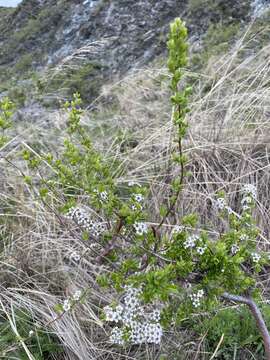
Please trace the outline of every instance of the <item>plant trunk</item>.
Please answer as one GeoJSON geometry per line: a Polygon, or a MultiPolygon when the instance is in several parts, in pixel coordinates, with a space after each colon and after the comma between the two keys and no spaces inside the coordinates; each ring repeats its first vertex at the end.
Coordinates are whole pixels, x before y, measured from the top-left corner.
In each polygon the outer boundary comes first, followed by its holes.
{"type": "Polygon", "coordinates": [[[264,345],[265,350],[266,360],[270,360],[270,335],[260,310],[252,298],[241,296],[234,295],[227,293],[223,293],[222,297],[227,300],[232,301],[239,303],[246,304],[249,308],[252,314],[256,321],[257,326],[260,332],[263,339],[264,345]]]}

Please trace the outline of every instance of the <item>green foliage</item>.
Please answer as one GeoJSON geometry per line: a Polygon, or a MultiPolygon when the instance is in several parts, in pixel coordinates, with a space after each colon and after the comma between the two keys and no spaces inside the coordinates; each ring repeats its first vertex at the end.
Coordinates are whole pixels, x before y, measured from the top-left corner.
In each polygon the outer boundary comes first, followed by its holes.
{"type": "Polygon", "coordinates": [[[26,86],[22,86],[19,85],[15,86],[10,86],[8,90],[8,96],[17,107],[21,107],[24,106],[27,96],[26,97],[27,91],[26,86]]]}
{"type": "Polygon", "coordinates": [[[16,64],[15,67],[16,72],[22,73],[30,69],[33,61],[33,57],[32,54],[26,54],[22,56],[16,64]]]}
{"type": "Polygon", "coordinates": [[[12,125],[11,118],[13,114],[14,105],[13,104],[8,98],[2,98],[4,99],[0,99],[0,148],[8,141],[8,137],[6,136],[6,132],[12,125]]]}
{"type": "MultiPolygon", "coordinates": [[[[251,185],[246,185],[242,190],[242,209],[240,214],[235,213],[227,204],[221,193],[217,195],[217,199],[212,199],[212,211],[216,211],[217,224],[215,229],[199,228],[199,214],[187,214],[175,223],[176,207],[187,177],[186,165],[188,161],[183,152],[183,142],[188,126],[188,100],[192,89],[185,85],[184,68],[187,64],[187,31],[183,22],[177,18],[170,26],[168,45],[169,55],[168,64],[171,80],[170,87],[172,92],[171,103],[173,110],[173,124],[175,128],[175,145],[172,152],[172,162],[176,174],[169,184],[170,190],[159,203],[159,212],[154,212],[148,205],[148,187],[138,183],[123,184],[118,178],[114,160],[105,158],[102,153],[94,148],[86,127],[81,124],[82,108],[82,100],[79,94],[75,93],[73,99],[65,104],[65,109],[69,112],[63,153],[57,158],[52,154],[38,156],[28,150],[23,153],[24,158],[34,172],[42,166],[46,166],[47,178],[41,181],[39,196],[51,208],[59,205],[57,211],[68,212],[80,228],[83,241],[97,241],[102,248],[101,255],[96,259],[98,263],[104,262],[109,268],[107,279],[100,275],[96,282],[105,287],[111,286],[121,293],[127,285],[143,290],[141,296],[146,303],[159,302],[163,304],[162,324],[178,323],[186,319],[193,313],[214,310],[223,299],[224,292],[241,295],[248,294],[257,300],[261,296],[256,285],[259,274],[269,259],[266,253],[258,253],[256,247],[259,232],[252,217],[256,199],[256,189],[251,185]],[[78,199],[84,199],[84,205],[92,210],[106,225],[102,232],[96,232],[81,210],[73,209],[78,199]]],[[[131,330],[127,326],[123,331],[125,335],[131,330]]]]}
{"type": "MultiPolygon", "coordinates": [[[[244,306],[241,306],[236,308],[227,308],[219,311],[216,315],[202,319],[202,321],[198,321],[198,319],[192,324],[192,328],[201,335],[207,334],[206,337],[206,345],[209,350],[215,349],[220,340],[223,339],[221,345],[215,359],[226,360],[231,360],[236,352],[236,354],[238,359],[242,358],[241,355],[242,350],[247,348],[254,354],[262,358],[264,352],[262,339],[258,332],[258,330],[254,319],[251,315],[248,309],[244,306]]],[[[270,312],[268,304],[262,307],[262,312],[267,325],[270,325],[270,312]]],[[[250,357],[251,359],[255,357],[250,357]]]]}
{"type": "Polygon", "coordinates": [[[201,69],[206,65],[209,59],[213,56],[224,54],[227,51],[234,40],[237,34],[240,30],[240,22],[232,22],[234,23],[224,25],[223,23],[211,24],[210,25],[203,39],[203,44],[202,49],[198,53],[194,52],[191,57],[191,62],[192,68],[196,70],[201,69]]]}
{"type": "Polygon", "coordinates": [[[62,350],[56,338],[41,327],[37,327],[33,318],[26,312],[21,310],[17,310],[12,318],[16,325],[16,329],[21,338],[17,338],[11,326],[9,321],[4,314],[0,314],[0,358],[13,359],[28,360],[29,358],[24,349],[20,341],[21,339],[32,353],[34,360],[45,360],[61,354],[62,350]]]}
{"type": "Polygon", "coordinates": [[[80,66],[70,67],[64,70],[62,70],[50,79],[43,82],[41,81],[39,85],[39,90],[49,92],[54,92],[59,90],[66,96],[70,97],[77,92],[82,94],[82,100],[88,101],[92,99],[98,95],[102,82],[102,77],[101,73],[102,65],[96,62],[89,62],[85,64],[80,66]]]}

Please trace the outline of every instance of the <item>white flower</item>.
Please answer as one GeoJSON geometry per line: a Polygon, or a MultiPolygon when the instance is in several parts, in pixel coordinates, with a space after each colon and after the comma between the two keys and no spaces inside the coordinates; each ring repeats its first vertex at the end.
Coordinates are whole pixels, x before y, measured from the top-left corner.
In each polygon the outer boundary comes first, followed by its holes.
{"type": "Polygon", "coordinates": [[[172,231],[172,235],[180,233],[183,231],[184,231],[185,227],[180,225],[177,225],[173,227],[172,231]]]}
{"type": "Polygon", "coordinates": [[[141,344],[146,342],[146,326],[148,325],[141,323],[137,322],[136,321],[131,329],[130,336],[130,341],[135,344],[141,344]]]}
{"type": "Polygon", "coordinates": [[[247,184],[243,185],[242,191],[245,195],[249,195],[255,200],[257,196],[257,190],[255,186],[251,184],[247,184]]]}
{"type": "Polygon", "coordinates": [[[68,211],[65,216],[68,218],[71,218],[72,219],[77,209],[78,208],[72,207],[68,210],[68,211]]]}
{"type": "Polygon", "coordinates": [[[215,202],[215,206],[217,210],[224,210],[226,206],[226,202],[224,198],[218,198],[215,202]]]}
{"type": "Polygon", "coordinates": [[[150,343],[159,344],[162,336],[162,329],[159,323],[160,319],[160,312],[158,309],[154,309],[150,314],[146,314],[139,297],[142,293],[142,289],[129,286],[125,286],[125,291],[123,297],[123,301],[124,305],[120,304],[115,307],[107,306],[104,309],[106,320],[120,323],[124,328],[116,327],[111,331],[110,341],[119,345],[124,345],[124,339],[123,335],[127,333],[123,331],[129,330],[129,337],[128,341],[133,344],[137,344],[150,343]],[[148,319],[148,321],[144,320],[148,319]]]}
{"type": "Polygon", "coordinates": [[[197,247],[197,249],[196,250],[199,255],[203,255],[207,248],[207,246],[203,246],[201,247],[197,247]]]}
{"type": "Polygon", "coordinates": [[[146,234],[148,230],[147,225],[146,223],[142,222],[136,222],[134,223],[134,227],[135,229],[137,234],[140,235],[146,234]]]}
{"type": "Polygon", "coordinates": [[[255,252],[253,252],[252,254],[251,252],[252,261],[256,263],[258,263],[260,261],[261,257],[261,255],[255,252]]]}
{"type": "Polygon", "coordinates": [[[140,204],[132,204],[131,206],[131,210],[135,211],[140,210],[142,209],[140,208],[142,208],[140,204]]]}
{"type": "Polygon", "coordinates": [[[123,307],[122,305],[118,305],[114,308],[113,308],[109,306],[104,307],[104,309],[105,317],[106,321],[113,322],[120,322],[122,319],[123,307]]]}
{"type": "Polygon", "coordinates": [[[78,252],[73,252],[72,254],[71,252],[70,259],[71,261],[74,260],[72,261],[79,262],[81,258],[80,254],[76,253],[78,252]]]}
{"type": "Polygon", "coordinates": [[[146,325],[145,333],[146,341],[149,343],[160,344],[162,335],[163,333],[160,324],[155,324],[151,323],[146,325]]]}
{"type": "Polygon", "coordinates": [[[108,199],[108,195],[107,191],[103,191],[99,194],[100,196],[101,201],[107,201],[108,199]]]}
{"type": "Polygon", "coordinates": [[[73,296],[73,299],[76,301],[80,300],[80,299],[82,295],[82,291],[80,290],[76,290],[73,296]]]}
{"type": "Polygon", "coordinates": [[[204,295],[204,291],[205,290],[201,289],[197,291],[197,293],[190,294],[189,296],[191,300],[192,304],[195,308],[199,307],[201,304],[201,299],[202,299],[204,295]]]}
{"type": "Polygon", "coordinates": [[[190,248],[194,248],[196,244],[196,243],[199,239],[199,236],[197,235],[191,235],[191,237],[190,235],[184,243],[184,247],[185,249],[190,248]]]}
{"type": "Polygon", "coordinates": [[[238,238],[242,241],[248,240],[248,236],[246,234],[243,234],[238,238]]]}
{"type": "Polygon", "coordinates": [[[160,320],[160,310],[156,309],[148,315],[149,319],[150,320],[154,322],[159,322],[160,320]]]}
{"type": "Polygon", "coordinates": [[[126,307],[124,311],[122,316],[122,320],[124,324],[124,325],[129,326],[133,326],[136,317],[136,313],[135,313],[134,309],[126,307]]]}
{"type": "Polygon", "coordinates": [[[142,194],[134,194],[134,197],[135,201],[140,202],[141,202],[145,199],[144,198],[142,194]]]}
{"type": "Polygon", "coordinates": [[[247,204],[252,204],[253,202],[253,200],[251,196],[245,196],[241,201],[241,203],[242,205],[247,204]]]}
{"type": "Polygon", "coordinates": [[[110,342],[111,342],[118,345],[124,345],[124,341],[123,337],[124,333],[123,330],[117,327],[114,327],[112,330],[110,337],[110,342]]]}
{"type": "Polygon", "coordinates": [[[234,244],[231,246],[231,251],[232,255],[238,254],[236,253],[240,251],[240,247],[238,245],[234,244]]]}
{"type": "Polygon", "coordinates": [[[67,300],[64,300],[63,305],[63,310],[66,312],[70,310],[71,308],[71,304],[69,299],[65,299],[67,300]]]}
{"type": "Polygon", "coordinates": [[[28,336],[31,337],[34,335],[34,331],[32,330],[30,330],[28,336]]]}

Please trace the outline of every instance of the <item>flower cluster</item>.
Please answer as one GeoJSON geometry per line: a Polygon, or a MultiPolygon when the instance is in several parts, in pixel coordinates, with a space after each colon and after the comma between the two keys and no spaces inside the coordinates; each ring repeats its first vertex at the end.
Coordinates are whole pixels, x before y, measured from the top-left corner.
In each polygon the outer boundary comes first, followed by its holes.
{"type": "Polygon", "coordinates": [[[138,323],[133,326],[131,330],[130,337],[130,341],[135,344],[151,343],[156,344],[160,344],[162,335],[163,333],[161,325],[158,323],[150,323],[144,322],[146,323],[138,323]]]}
{"type": "Polygon", "coordinates": [[[231,247],[231,253],[232,255],[236,255],[240,250],[240,248],[237,244],[233,244],[231,247]]]}
{"type": "Polygon", "coordinates": [[[226,207],[226,202],[224,198],[218,198],[217,200],[216,198],[215,205],[216,209],[219,210],[224,210],[226,207]]]}
{"type": "Polygon", "coordinates": [[[242,209],[245,211],[249,210],[254,201],[257,197],[257,190],[255,186],[251,184],[245,184],[242,189],[243,197],[241,201],[242,209]]]}
{"type": "Polygon", "coordinates": [[[146,234],[148,230],[147,224],[143,222],[135,222],[134,225],[133,225],[135,229],[137,234],[140,235],[146,234]]]}
{"type": "Polygon", "coordinates": [[[101,201],[106,202],[108,199],[108,195],[107,191],[103,191],[99,193],[100,199],[101,201]]]}
{"type": "Polygon", "coordinates": [[[204,295],[204,291],[205,290],[201,289],[197,291],[197,293],[190,294],[189,296],[191,300],[192,304],[195,308],[198,308],[201,304],[201,299],[202,299],[204,295]]]}
{"type": "Polygon", "coordinates": [[[217,211],[220,211],[227,210],[228,214],[230,214],[234,211],[230,207],[226,205],[226,202],[224,198],[217,198],[214,202],[214,206],[217,211]]]}
{"type": "Polygon", "coordinates": [[[181,225],[177,225],[175,226],[174,226],[171,233],[172,235],[181,233],[182,232],[185,230],[185,227],[181,225]]]}
{"type": "Polygon", "coordinates": [[[109,339],[111,343],[118,345],[122,345],[122,347],[125,343],[124,338],[124,331],[121,329],[117,327],[114,327],[111,332],[110,339],[109,339]]]}
{"type": "Polygon", "coordinates": [[[242,191],[244,195],[248,195],[252,197],[255,200],[257,197],[257,190],[255,186],[251,184],[245,184],[242,189],[242,191]]]}
{"type": "Polygon", "coordinates": [[[144,200],[144,196],[140,193],[134,193],[133,195],[132,193],[132,197],[131,199],[136,203],[132,203],[131,205],[131,209],[134,211],[141,210],[142,208],[142,203],[144,200]]]}
{"type": "Polygon", "coordinates": [[[71,298],[65,299],[62,306],[64,311],[66,312],[70,310],[73,305],[80,300],[82,296],[82,291],[77,289],[71,298]]]}
{"type": "Polygon", "coordinates": [[[74,222],[85,230],[91,232],[91,233],[94,237],[98,237],[107,230],[107,228],[105,224],[100,222],[96,222],[89,218],[89,217],[85,210],[81,208],[75,207],[76,208],[71,208],[66,215],[66,216],[74,221],[74,222]]]}
{"type": "Polygon", "coordinates": [[[140,203],[144,200],[144,198],[142,194],[136,193],[138,194],[133,194],[134,200],[140,203]]]}
{"type": "Polygon", "coordinates": [[[248,235],[246,234],[241,234],[239,238],[241,240],[239,241],[244,241],[248,240],[248,235]]]}
{"type": "Polygon", "coordinates": [[[69,259],[70,257],[70,261],[72,261],[79,262],[81,258],[80,254],[78,254],[78,253],[74,251],[74,252],[71,253],[69,259]]]}
{"type": "Polygon", "coordinates": [[[184,248],[186,249],[190,248],[194,248],[196,246],[196,242],[199,240],[199,236],[197,235],[191,235],[185,240],[184,244],[184,248]]]}
{"type": "Polygon", "coordinates": [[[258,263],[261,259],[261,255],[255,252],[252,252],[251,255],[252,260],[254,263],[258,263]]]}
{"type": "Polygon", "coordinates": [[[141,289],[136,289],[131,287],[127,287],[123,299],[123,305],[119,303],[116,307],[108,306],[104,308],[105,317],[106,321],[116,323],[119,325],[113,328],[111,333],[110,340],[112,343],[120,345],[124,344],[124,334],[128,335],[126,339],[133,344],[137,344],[150,343],[159,344],[162,336],[162,329],[160,323],[160,311],[156,309],[149,313],[146,313],[140,301],[141,289]],[[121,329],[119,326],[121,324],[121,329]]]}
{"type": "Polygon", "coordinates": [[[203,246],[196,247],[198,248],[196,250],[199,255],[203,255],[205,252],[207,248],[207,246],[205,245],[203,246]]]}

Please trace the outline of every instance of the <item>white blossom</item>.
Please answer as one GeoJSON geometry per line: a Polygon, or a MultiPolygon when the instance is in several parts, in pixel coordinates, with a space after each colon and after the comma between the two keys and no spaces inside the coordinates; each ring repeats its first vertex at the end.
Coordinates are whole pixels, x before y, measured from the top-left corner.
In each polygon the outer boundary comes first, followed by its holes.
{"type": "Polygon", "coordinates": [[[172,235],[180,233],[183,231],[184,231],[185,227],[181,225],[177,225],[173,227],[172,231],[172,235]]]}
{"type": "Polygon", "coordinates": [[[74,294],[73,295],[73,299],[76,301],[80,300],[80,299],[82,295],[82,291],[80,290],[76,290],[74,294]]]}
{"type": "Polygon", "coordinates": [[[109,306],[104,307],[104,309],[105,317],[106,321],[111,322],[116,322],[116,323],[121,321],[122,319],[123,307],[122,305],[118,305],[114,308],[113,308],[109,306]]]}
{"type": "Polygon", "coordinates": [[[160,344],[163,332],[160,324],[158,324],[150,323],[146,325],[145,333],[146,341],[149,343],[160,344]]]}
{"type": "Polygon", "coordinates": [[[192,235],[188,237],[184,243],[184,247],[185,249],[190,248],[194,248],[196,246],[196,242],[199,240],[199,236],[197,235],[192,235]]]}
{"type": "Polygon", "coordinates": [[[251,254],[252,260],[253,262],[258,263],[260,261],[261,257],[261,255],[255,252],[252,252],[251,254]]]}
{"type": "Polygon", "coordinates": [[[71,309],[71,304],[69,299],[65,299],[67,300],[64,300],[63,305],[63,310],[67,312],[68,311],[71,309]]]}
{"type": "Polygon", "coordinates": [[[196,250],[199,255],[203,255],[207,248],[207,246],[199,246],[201,247],[197,247],[196,250]]]}
{"type": "Polygon", "coordinates": [[[197,291],[197,293],[190,294],[189,296],[191,300],[192,304],[195,308],[199,307],[201,304],[201,299],[202,299],[204,295],[204,291],[205,290],[201,289],[197,291]]]}
{"type": "Polygon", "coordinates": [[[117,327],[114,327],[111,332],[110,338],[110,342],[119,345],[124,345],[124,341],[123,337],[124,333],[123,330],[117,327]]]}
{"type": "Polygon", "coordinates": [[[217,199],[216,199],[215,203],[214,203],[217,210],[224,210],[226,206],[226,202],[224,198],[219,198],[217,199]]]}
{"type": "Polygon", "coordinates": [[[145,199],[144,198],[142,194],[135,194],[133,195],[135,200],[135,201],[140,202],[141,202],[145,199]]]}
{"type": "Polygon", "coordinates": [[[34,331],[32,330],[30,330],[28,336],[31,337],[34,335],[34,331]]]}
{"type": "Polygon", "coordinates": [[[241,234],[239,238],[242,242],[243,241],[248,240],[248,235],[244,234],[241,234]]]}
{"type": "Polygon", "coordinates": [[[101,191],[99,195],[101,200],[102,201],[107,201],[108,199],[108,195],[107,191],[102,191],[102,193],[101,191]]]}
{"type": "Polygon", "coordinates": [[[152,308],[150,313],[146,313],[144,308],[141,303],[140,296],[142,292],[141,288],[135,288],[130,286],[126,286],[124,295],[123,296],[123,306],[121,303],[115,307],[107,306],[104,309],[105,316],[107,321],[119,323],[118,327],[114,327],[111,333],[110,341],[116,344],[124,345],[124,338],[123,340],[124,329],[129,331],[129,336],[128,341],[133,344],[138,344],[148,343],[159,344],[162,336],[162,329],[159,323],[160,319],[160,310],[152,308]],[[124,327],[120,328],[120,323],[124,327]]]}
{"type": "Polygon", "coordinates": [[[134,225],[133,225],[135,229],[137,234],[140,235],[146,234],[148,230],[147,224],[143,222],[135,222],[134,225]]]}
{"type": "Polygon", "coordinates": [[[231,247],[231,251],[232,255],[238,254],[236,253],[240,251],[240,248],[237,244],[233,244],[231,247]]]}
{"type": "Polygon", "coordinates": [[[160,310],[156,309],[154,310],[152,310],[154,311],[150,313],[148,317],[149,319],[150,320],[154,322],[159,322],[160,320],[160,310]]]}
{"type": "Polygon", "coordinates": [[[79,254],[76,252],[72,252],[70,256],[70,258],[71,262],[72,260],[76,262],[79,262],[81,258],[80,254],[79,254]]]}
{"type": "Polygon", "coordinates": [[[254,201],[257,197],[257,190],[255,186],[251,184],[244,184],[242,188],[242,192],[246,195],[248,195],[252,197],[254,201]]]}
{"type": "MultiPolygon", "coordinates": [[[[72,219],[75,223],[85,230],[90,232],[93,236],[98,237],[107,230],[107,228],[105,224],[101,222],[97,222],[91,219],[85,210],[81,208],[77,207],[75,208],[71,208],[68,214],[68,217],[72,219]]],[[[73,260],[78,261],[80,260],[77,260],[73,259],[73,260]]]]}

